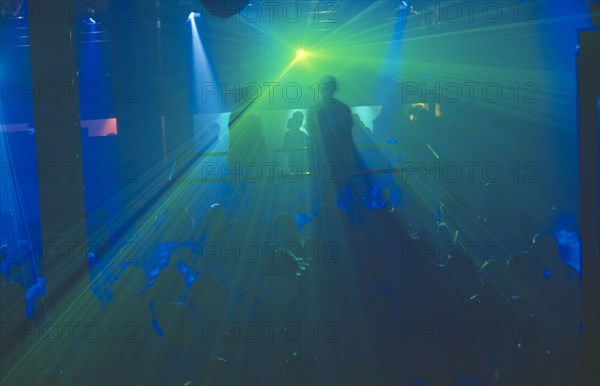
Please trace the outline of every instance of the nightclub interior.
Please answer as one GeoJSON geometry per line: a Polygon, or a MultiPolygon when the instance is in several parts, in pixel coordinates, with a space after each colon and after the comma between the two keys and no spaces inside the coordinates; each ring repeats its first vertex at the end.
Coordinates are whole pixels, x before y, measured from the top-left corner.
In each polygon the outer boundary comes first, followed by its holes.
{"type": "Polygon", "coordinates": [[[0,385],[37,385],[600,385],[600,194],[599,186],[600,36],[600,0],[348,0],[0,0],[0,210],[0,385]]]}

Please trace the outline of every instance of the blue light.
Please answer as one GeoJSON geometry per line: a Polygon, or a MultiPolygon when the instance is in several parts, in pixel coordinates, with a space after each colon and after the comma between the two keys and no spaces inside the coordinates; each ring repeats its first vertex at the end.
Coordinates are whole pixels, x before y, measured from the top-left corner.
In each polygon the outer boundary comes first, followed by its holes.
{"type": "Polygon", "coordinates": [[[187,21],[191,21],[196,18],[200,18],[201,16],[202,15],[198,12],[190,12],[190,14],[188,16],[187,21]]]}

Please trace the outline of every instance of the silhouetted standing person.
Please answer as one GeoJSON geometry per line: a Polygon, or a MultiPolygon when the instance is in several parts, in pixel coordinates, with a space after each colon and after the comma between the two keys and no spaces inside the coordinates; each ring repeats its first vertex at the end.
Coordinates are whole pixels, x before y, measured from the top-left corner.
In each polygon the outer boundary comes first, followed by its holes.
{"type": "Polygon", "coordinates": [[[304,119],[304,115],[301,111],[296,111],[293,115],[288,121],[287,126],[288,130],[285,135],[284,140],[284,149],[292,149],[303,148],[308,145],[308,138],[306,134],[299,129],[303,126],[304,119]]]}
{"type": "Polygon", "coordinates": [[[288,159],[290,162],[298,164],[300,167],[304,168],[306,163],[306,150],[302,150],[308,146],[308,136],[304,132],[300,130],[304,122],[304,114],[297,110],[289,120],[288,119],[287,126],[288,130],[285,134],[284,138],[283,147],[287,152],[288,159]]]}
{"type": "MultiPolygon", "coordinates": [[[[320,168],[334,169],[343,172],[351,172],[356,167],[357,159],[357,154],[352,135],[353,120],[350,108],[345,104],[335,98],[338,88],[337,80],[331,76],[326,76],[320,83],[320,100],[308,110],[306,126],[309,134],[310,147],[320,168]]],[[[348,177],[346,173],[340,178],[348,177]]]]}

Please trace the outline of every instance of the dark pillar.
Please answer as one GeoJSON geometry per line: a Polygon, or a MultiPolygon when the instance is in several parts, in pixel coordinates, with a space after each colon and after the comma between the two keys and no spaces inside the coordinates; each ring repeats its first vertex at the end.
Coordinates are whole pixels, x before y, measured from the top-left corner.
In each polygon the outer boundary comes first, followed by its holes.
{"type": "Polygon", "coordinates": [[[192,44],[190,23],[185,21],[186,15],[181,8],[175,7],[168,1],[161,1],[159,12],[161,23],[157,42],[159,58],[156,75],[158,90],[156,103],[159,107],[160,117],[165,126],[167,155],[170,161],[176,160],[176,167],[174,172],[181,170],[190,158],[182,155],[192,153],[194,148],[194,141],[191,106],[192,99],[190,65],[192,58],[192,44]]]}
{"type": "MultiPolygon", "coordinates": [[[[190,96],[189,73],[190,38],[191,34],[185,10],[169,1],[139,1],[133,2],[127,19],[109,20],[113,55],[112,69],[115,80],[114,86],[122,90],[127,88],[130,92],[127,97],[116,99],[116,108],[118,131],[119,164],[124,173],[120,179],[124,219],[135,218],[150,204],[151,198],[169,183],[169,176],[175,173],[184,162],[189,160],[178,156],[192,150],[193,141],[192,120],[189,105],[190,96]],[[177,169],[172,168],[176,159],[177,169]]],[[[119,3],[111,3],[111,7],[120,7],[119,3]]]]}
{"type": "Polygon", "coordinates": [[[579,39],[580,49],[577,60],[579,152],[580,229],[582,261],[582,314],[584,341],[584,377],[586,385],[600,385],[600,380],[600,335],[600,214],[600,201],[599,178],[600,172],[598,152],[599,144],[599,133],[598,106],[600,94],[599,86],[600,72],[600,30],[592,31],[579,31],[579,39]]]}
{"type": "Polygon", "coordinates": [[[34,92],[33,105],[37,161],[40,165],[39,194],[42,240],[44,248],[53,248],[61,253],[51,259],[44,259],[43,266],[46,288],[45,308],[51,311],[75,283],[86,279],[87,260],[85,253],[87,248],[82,158],[77,79],[77,63],[74,20],[69,11],[73,6],[73,1],[52,2],[53,8],[48,8],[49,3],[43,0],[28,0],[28,12],[32,84],[34,92]]]}
{"type": "Polygon", "coordinates": [[[156,190],[161,183],[163,173],[160,122],[154,117],[155,113],[148,107],[148,94],[154,91],[148,81],[150,74],[149,68],[153,55],[152,49],[148,43],[155,28],[156,21],[152,20],[152,12],[155,5],[155,1],[135,1],[128,4],[127,9],[122,2],[110,2],[108,6],[111,10],[111,14],[127,14],[126,18],[107,18],[106,23],[109,30],[112,50],[112,71],[114,82],[113,87],[118,93],[115,99],[115,106],[118,129],[117,137],[119,180],[122,202],[122,219],[130,219],[156,190]]]}

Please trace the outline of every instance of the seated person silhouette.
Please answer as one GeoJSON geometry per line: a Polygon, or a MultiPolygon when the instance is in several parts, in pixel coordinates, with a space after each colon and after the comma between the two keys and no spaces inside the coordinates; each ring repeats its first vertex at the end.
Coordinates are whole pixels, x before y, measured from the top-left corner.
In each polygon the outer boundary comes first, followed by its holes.
{"type": "Polygon", "coordinates": [[[301,166],[302,166],[306,163],[305,150],[300,150],[308,147],[308,136],[304,132],[300,130],[304,121],[304,114],[297,110],[288,121],[287,124],[288,131],[285,133],[283,145],[283,149],[287,151],[288,160],[301,166]]]}
{"type": "Polygon", "coordinates": [[[320,101],[311,107],[308,112],[306,126],[310,137],[309,144],[320,169],[326,168],[340,172],[339,181],[345,179],[354,171],[357,161],[357,154],[352,135],[353,120],[350,108],[345,104],[335,98],[339,85],[333,76],[326,76],[321,81],[319,86],[320,96],[320,101]]]}

